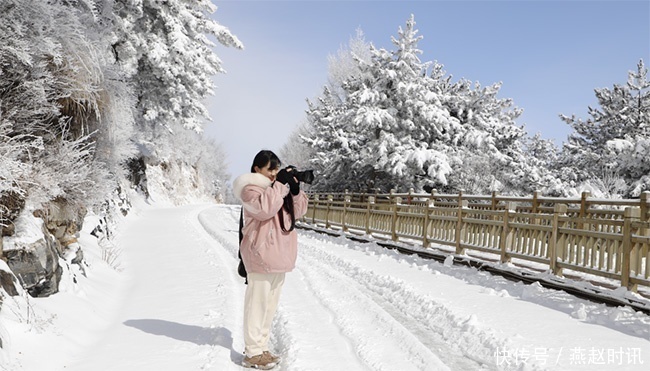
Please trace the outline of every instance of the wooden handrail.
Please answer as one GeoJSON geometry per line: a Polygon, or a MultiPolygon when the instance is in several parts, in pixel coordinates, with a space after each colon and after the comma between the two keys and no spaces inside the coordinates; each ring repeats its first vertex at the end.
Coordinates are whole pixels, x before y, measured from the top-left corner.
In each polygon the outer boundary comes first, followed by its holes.
{"type": "Polygon", "coordinates": [[[580,198],[543,197],[537,192],[527,197],[502,196],[495,192],[490,195],[468,195],[461,192],[456,194],[420,193],[410,191],[406,193],[391,192],[387,194],[349,193],[310,193],[309,209],[302,222],[395,240],[420,241],[425,248],[432,244],[453,247],[453,253],[462,254],[469,250],[495,254],[502,263],[514,258],[548,265],[550,271],[560,276],[568,269],[620,281],[620,285],[634,291],[639,285],[650,286],[650,219],[650,192],[644,192],[639,199],[611,200],[596,199],[584,192],[580,198]]]}

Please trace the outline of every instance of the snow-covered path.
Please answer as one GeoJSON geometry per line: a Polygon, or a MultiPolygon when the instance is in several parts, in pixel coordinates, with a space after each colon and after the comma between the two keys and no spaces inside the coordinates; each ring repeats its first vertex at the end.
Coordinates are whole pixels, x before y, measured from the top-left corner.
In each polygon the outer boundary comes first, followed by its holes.
{"type": "MultiPolygon", "coordinates": [[[[284,358],[277,369],[303,371],[334,370],[645,370],[650,364],[650,317],[627,308],[611,308],[581,300],[564,293],[508,281],[471,268],[447,265],[397,253],[370,243],[365,244],[301,229],[297,269],[288,274],[272,334],[272,349],[284,358]]],[[[83,343],[73,344],[70,337],[61,336],[58,340],[67,344],[60,367],[47,368],[53,370],[162,370],[242,370],[242,308],[245,285],[236,272],[237,259],[239,207],[219,205],[195,205],[172,208],[147,208],[124,225],[117,241],[123,249],[123,272],[103,303],[105,311],[86,334],[66,321],[66,332],[79,333],[83,343]]],[[[29,370],[38,363],[27,356],[12,369],[29,370]]],[[[56,337],[32,336],[31,341],[56,341],[56,337]]],[[[11,344],[15,351],[31,345],[17,343],[11,344]]],[[[60,360],[52,359],[48,364],[54,366],[60,360]]],[[[82,318],[74,326],[85,326],[82,318]]]]}
{"type": "Polygon", "coordinates": [[[101,339],[84,354],[85,358],[67,369],[76,370],[98,370],[97,365],[103,365],[101,370],[185,370],[218,369],[211,365],[212,354],[219,348],[226,350],[226,359],[237,359],[237,354],[230,355],[233,339],[231,331],[238,330],[231,325],[239,322],[241,288],[239,283],[234,281],[218,255],[219,247],[201,227],[198,221],[198,214],[203,207],[186,207],[149,210],[126,228],[117,242],[122,246],[125,256],[124,270],[126,283],[119,298],[122,304],[112,320],[112,324],[103,335],[101,339]],[[213,326],[217,323],[225,323],[228,327],[213,326]]]}
{"type": "MultiPolygon", "coordinates": [[[[559,293],[554,293],[568,306],[580,303],[568,313],[539,305],[533,296],[549,291],[540,287],[519,285],[466,268],[454,267],[402,255],[373,245],[353,243],[345,239],[302,231],[298,267],[288,277],[273,331],[272,348],[284,357],[281,370],[469,370],[506,368],[551,369],[595,369],[601,361],[603,368],[638,369],[650,354],[650,341],[641,337],[605,326],[582,321],[580,309],[598,307],[559,293]],[[634,350],[608,362],[607,354],[617,351],[634,350]]],[[[235,272],[239,208],[224,205],[150,210],[126,229],[120,240],[127,255],[128,286],[122,298],[124,305],[109,330],[76,369],[87,370],[99,364],[108,365],[110,370],[201,370],[236,370],[242,357],[241,311],[245,286],[235,272]]],[[[559,303],[557,298],[546,304],[559,303]]]]}

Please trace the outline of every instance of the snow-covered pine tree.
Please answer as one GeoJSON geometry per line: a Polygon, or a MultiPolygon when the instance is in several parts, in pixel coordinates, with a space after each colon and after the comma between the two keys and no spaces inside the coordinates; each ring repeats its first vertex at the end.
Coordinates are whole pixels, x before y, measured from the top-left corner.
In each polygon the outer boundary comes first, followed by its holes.
{"type": "Polygon", "coordinates": [[[570,189],[561,180],[561,168],[559,168],[559,162],[560,150],[552,140],[544,139],[538,133],[531,137],[527,138],[524,148],[526,165],[531,172],[527,174],[527,178],[531,183],[524,187],[523,190],[540,191],[544,194],[559,197],[575,196],[577,195],[569,192],[570,189]]]}
{"type": "MultiPolygon", "coordinates": [[[[327,107],[341,107],[347,100],[347,93],[343,87],[343,83],[353,76],[359,76],[361,72],[359,66],[360,62],[368,63],[370,59],[370,45],[366,42],[362,29],[357,29],[355,35],[351,37],[347,45],[340,48],[336,54],[328,56],[328,82],[322,95],[317,98],[317,105],[307,100],[309,111],[314,111],[314,116],[307,115],[304,121],[293,131],[288,140],[280,150],[280,157],[285,163],[294,165],[301,169],[314,169],[317,175],[316,180],[316,187],[332,174],[340,174],[327,167],[332,163],[339,163],[342,159],[334,160],[328,153],[320,152],[325,156],[319,156],[316,148],[333,144],[331,135],[337,135],[326,126],[322,127],[314,127],[313,122],[314,118],[320,116],[327,111],[327,107]],[[319,138],[317,147],[309,138],[319,138]],[[318,130],[322,130],[321,134],[314,134],[318,130]],[[318,113],[319,108],[326,110],[318,113]]],[[[333,181],[330,183],[341,184],[333,181]]]]}
{"type": "Polygon", "coordinates": [[[336,54],[328,56],[328,88],[331,92],[333,98],[337,100],[337,103],[344,103],[347,99],[347,93],[343,87],[344,82],[352,77],[361,75],[360,63],[369,63],[371,59],[371,45],[366,40],[362,30],[358,28],[354,36],[350,38],[347,45],[339,49],[336,54]]]}
{"type": "MultiPolygon", "coordinates": [[[[217,8],[208,0],[172,0],[163,2],[151,0],[115,0],[116,24],[116,37],[113,47],[117,61],[125,70],[133,83],[137,101],[135,123],[138,132],[136,137],[141,159],[134,162],[149,165],[159,165],[171,162],[183,162],[184,152],[190,144],[178,133],[183,130],[202,131],[202,123],[210,117],[203,100],[214,91],[212,76],[223,71],[220,60],[212,49],[214,44],[208,37],[213,36],[222,45],[242,48],[240,41],[225,27],[208,17],[217,8]]],[[[224,168],[223,161],[213,163],[214,168],[224,168]]]]}
{"type": "Polygon", "coordinates": [[[561,115],[562,119],[573,128],[574,132],[569,135],[568,142],[564,144],[561,160],[562,166],[570,169],[575,175],[574,183],[579,187],[581,183],[593,187],[602,186],[597,190],[605,196],[638,196],[642,191],[650,189],[650,162],[647,155],[650,144],[650,83],[643,60],[639,60],[636,71],[629,71],[626,85],[614,84],[613,88],[594,89],[600,108],[589,107],[590,118],[583,120],[574,116],[561,115]],[[624,182],[626,186],[621,186],[618,177],[624,182]]]}
{"type": "Polygon", "coordinates": [[[637,71],[629,71],[626,87],[629,91],[629,105],[621,111],[622,118],[627,119],[631,130],[625,134],[622,140],[610,140],[607,144],[610,156],[617,158],[619,168],[627,185],[626,195],[638,197],[641,192],[650,190],[650,146],[650,81],[648,77],[648,70],[641,59],[637,65],[637,71]]]}
{"type": "Polygon", "coordinates": [[[312,104],[308,114],[312,128],[310,143],[317,153],[315,159],[323,164],[323,179],[317,188],[335,190],[345,189],[360,190],[376,188],[386,191],[392,188],[405,190],[412,187],[418,190],[428,187],[452,190],[469,189],[479,193],[495,189],[513,191],[522,187],[531,188],[532,179],[525,182],[518,179],[531,173],[522,148],[525,131],[513,123],[522,111],[512,107],[512,99],[497,99],[500,83],[483,88],[477,83],[473,90],[471,82],[463,79],[456,83],[451,83],[451,76],[445,76],[442,64],[420,61],[417,45],[419,39],[413,15],[407,22],[405,30],[400,27],[397,38],[391,38],[396,49],[392,51],[372,48],[370,62],[357,60],[360,74],[350,76],[341,86],[346,101],[336,100],[328,88],[316,104],[312,104]]]}
{"type": "Polygon", "coordinates": [[[463,137],[453,143],[454,157],[459,160],[453,162],[453,170],[449,177],[449,186],[442,189],[457,190],[461,189],[471,193],[488,193],[492,191],[498,191],[506,193],[529,193],[539,188],[539,179],[533,179],[536,169],[529,168],[532,164],[526,160],[524,149],[525,131],[522,127],[517,126],[515,121],[523,111],[513,106],[513,99],[501,99],[497,97],[502,83],[497,83],[482,88],[478,82],[473,85],[464,79],[450,86],[448,92],[442,95],[444,104],[463,127],[463,137]]]}
{"type": "Polygon", "coordinates": [[[135,85],[139,111],[144,120],[138,120],[138,126],[142,129],[149,127],[161,126],[170,132],[179,127],[201,132],[203,120],[210,117],[203,103],[203,99],[213,91],[212,75],[223,72],[221,62],[211,48],[215,45],[207,37],[213,35],[223,45],[243,48],[242,44],[229,30],[209,18],[207,14],[215,11],[216,7],[208,0],[172,0],[163,2],[150,0],[137,1],[125,0],[116,0],[116,11],[121,20],[116,41],[114,47],[118,62],[129,72],[135,85]]]}
{"type": "Polygon", "coordinates": [[[367,178],[367,174],[362,173],[363,169],[354,166],[355,157],[351,149],[346,126],[341,119],[345,104],[338,101],[332,94],[328,87],[325,87],[323,93],[316,104],[308,101],[308,124],[306,128],[308,132],[304,137],[311,151],[311,162],[318,175],[313,184],[315,190],[323,190],[342,191],[346,189],[353,191],[359,190],[359,180],[367,178]]]}
{"type": "Polygon", "coordinates": [[[420,189],[425,185],[444,184],[451,169],[448,157],[448,145],[460,136],[458,123],[439,103],[439,96],[430,90],[428,72],[431,62],[422,62],[418,57],[422,52],[416,45],[422,39],[415,27],[414,16],[410,17],[404,29],[399,28],[397,37],[391,37],[396,51],[374,50],[372,64],[362,66],[372,78],[366,81],[358,79],[350,81],[348,85],[353,91],[350,95],[350,108],[347,112],[346,121],[352,122],[356,131],[365,135],[358,148],[361,163],[373,170],[372,176],[375,186],[383,190],[416,188],[420,189]]]}
{"type": "Polygon", "coordinates": [[[296,166],[300,170],[304,170],[313,168],[310,160],[315,156],[310,145],[309,146],[303,138],[308,134],[308,122],[304,121],[290,134],[285,144],[281,148],[278,154],[283,163],[283,164],[296,166]]]}
{"type": "Polygon", "coordinates": [[[327,141],[316,137],[314,143],[325,144],[319,150],[320,158],[328,157],[341,158],[341,163],[328,169],[333,181],[328,182],[327,187],[346,188],[353,190],[370,188],[378,188],[386,191],[392,188],[400,189],[412,187],[420,188],[424,185],[436,182],[444,183],[451,168],[445,153],[445,139],[452,138],[458,125],[437,102],[437,95],[429,90],[426,82],[429,63],[422,63],[417,55],[421,53],[416,44],[421,38],[417,33],[413,15],[407,22],[405,29],[399,29],[397,38],[392,38],[396,51],[371,48],[372,55],[369,63],[357,60],[361,74],[348,79],[343,85],[347,98],[346,102],[336,109],[327,106],[328,99],[321,100],[319,111],[310,110],[314,125],[326,128],[319,133],[330,133],[337,136],[331,148],[327,148],[327,141]],[[350,183],[340,184],[341,176],[335,173],[341,169],[350,175],[350,183]]]}

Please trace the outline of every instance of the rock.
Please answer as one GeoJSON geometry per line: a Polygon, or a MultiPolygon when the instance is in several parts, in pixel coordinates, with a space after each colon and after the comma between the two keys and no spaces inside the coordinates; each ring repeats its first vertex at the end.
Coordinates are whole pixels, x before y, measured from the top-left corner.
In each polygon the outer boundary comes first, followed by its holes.
{"type": "Polygon", "coordinates": [[[36,215],[44,220],[44,235],[51,234],[54,238],[54,245],[59,256],[69,263],[76,264],[80,267],[81,271],[85,275],[83,256],[83,252],[78,242],[79,232],[83,227],[83,223],[87,210],[78,204],[70,203],[63,199],[57,199],[52,201],[42,210],[36,215]]]}
{"type": "Polygon", "coordinates": [[[40,210],[34,215],[43,219],[46,230],[55,237],[59,254],[62,255],[66,247],[71,244],[77,242],[78,232],[83,226],[83,221],[87,210],[79,205],[71,204],[66,201],[61,199],[57,199],[50,202],[43,210],[40,210]]]}
{"type": "Polygon", "coordinates": [[[138,190],[142,191],[148,199],[150,197],[148,189],[146,171],[147,167],[144,156],[139,156],[141,157],[131,159],[127,164],[129,171],[127,177],[135,187],[138,190]]]}
{"type": "Polygon", "coordinates": [[[22,246],[16,249],[8,250],[4,252],[7,263],[11,270],[18,279],[23,287],[34,297],[46,297],[58,292],[58,287],[63,270],[59,264],[59,255],[56,249],[54,239],[50,238],[46,237],[26,246],[22,246]]]}
{"type": "MultiPolygon", "coordinates": [[[[10,272],[0,269],[0,285],[7,294],[11,296],[15,296],[20,295],[16,287],[17,282],[14,275],[10,272]]],[[[1,302],[1,295],[0,297],[0,304],[1,302]]]]}

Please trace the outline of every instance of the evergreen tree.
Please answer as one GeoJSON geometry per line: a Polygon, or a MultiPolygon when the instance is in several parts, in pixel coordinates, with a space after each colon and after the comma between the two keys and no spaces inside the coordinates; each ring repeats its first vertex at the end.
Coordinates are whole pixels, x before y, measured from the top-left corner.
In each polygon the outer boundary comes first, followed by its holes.
{"type": "MultiPolygon", "coordinates": [[[[210,49],[214,45],[206,37],[213,34],[220,43],[241,46],[228,30],[207,18],[204,12],[216,9],[209,1],[128,1],[107,0],[63,1],[7,0],[0,3],[0,152],[3,156],[0,174],[1,193],[9,191],[27,198],[28,203],[36,207],[55,199],[86,207],[102,203],[119,184],[124,175],[125,162],[139,151],[158,161],[164,157],[202,169],[203,174],[218,175],[219,190],[227,178],[223,171],[223,155],[215,144],[200,138],[182,135],[182,131],[200,131],[200,121],[207,119],[201,101],[212,89],[211,75],[221,71],[220,62],[210,49]],[[217,154],[205,163],[198,161],[199,156],[184,158],[190,149],[217,154]]],[[[206,191],[214,194],[215,184],[210,184],[206,191]]]]}
{"type": "Polygon", "coordinates": [[[344,106],[333,104],[336,100],[329,89],[325,87],[322,96],[318,98],[318,104],[308,103],[309,107],[308,114],[309,123],[308,134],[305,139],[312,151],[311,156],[311,161],[318,175],[315,180],[314,185],[315,189],[338,191],[342,191],[351,186],[350,190],[359,190],[355,180],[367,179],[367,175],[361,173],[361,169],[353,166],[353,161],[354,154],[349,142],[345,126],[340,118],[344,106]]]}
{"type": "Polygon", "coordinates": [[[317,98],[317,104],[307,100],[309,109],[306,121],[295,130],[290,139],[281,150],[283,161],[307,169],[314,169],[317,175],[315,182],[315,187],[321,186],[327,188],[333,185],[337,187],[346,187],[356,179],[363,179],[363,177],[356,177],[357,169],[351,169],[347,161],[349,154],[347,144],[339,141],[346,141],[343,132],[343,127],[333,128],[339,124],[331,121],[329,117],[337,117],[330,109],[338,111],[346,104],[348,99],[347,92],[344,88],[345,81],[354,78],[359,78],[362,74],[360,65],[367,64],[371,59],[371,45],[366,42],[362,31],[357,29],[355,36],[350,38],[347,45],[338,50],[337,54],[328,56],[328,83],[321,96],[317,98]],[[340,148],[342,152],[332,151],[323,151],[322,149],[329,146],[340,148]],[[345,181],[341,177],[350,180],[345,181]]]}
{"type": "Polygon", "coordinates": [[[641,59],[637,66],[637,71],[629,71],[627,84],[623,85],[616,84],[611,88],[594,89],[600,108],[589,107],[590,118],[586,120],[562,115],[562,119],[573,128],[574,132],[570,135],[563,151],[562,165],[575,171],[575,182],[578,184],[587,182],[608,185],[600,191],[610,195],[614,192],[621,192],[621,188],[626,188],[622,193],[628,196],[634,196],[650,188],[648,176],[650,172],[650,163],[647,159],[647,152],[650,135],[648,127],[650,120],[650,83],[647,76],[647,69],[641,59]],[[624,187],[614,180],[619,178],[625,183],[624,187]]]}
{"type": "Polygon", "coordinates": [[[560,180],[563,178],[562,173],[564,169],[559,167],[560,149],[550,140],[542,139],[540,134],[538,133],[531,138],[528,138],[525,145],[525,159],[531,171],[526,177],[531,183],[524,188],[529,194],[535,191],[541,191],[543,194],[560,197],[575,196],[575,194],[571,194],[565,184],[560,180]]]}
{"type": "MultiPolygon", "coordinates": [[[[327,141],[316,141],[321,145],[319,154],[322,160],[334,151],[340,152],[333,157],[344,159],[341,164],[330,170],[332,176],[336,175],[337,168],[343,168],[352,175],[351,180],[365,179],[367,184],[347,184],[353,189],[372,187],[386,189],[416,186],[421,187],[430,177],[442,181],[450,169],[446,156],[439,146],[440,141],[430,141],[431,137],[454,135],[452,128],[454,124],[448,114],[432,103],[437,96],[430,92],[424,82],[429,64],[421,62],[418,56],[421,52],[416,46],[421,37],[417,35],[414,18],[410,17],[405,29],[398,29],[399,37],[391,39],[397,49],[393,52],[372,47],[372,58],[370,63],[359,62],[361,74],[348,79],[343,86],[347,94],[347,101],[337,110],[340,114],[332,115],[327,112],[332,110],[321,104],[320,113],[309,111],[317,126],[333,126],[331,133],[340,137],[333,143],[334,148],[327,148],[327,141]]],[[[336,187],[336,179],[331,180],[328,185],[336,187]]]]}
{"type": "Polygon", "coordinates": [[[222,45],[242,48],[242,44],[229,30],[207,17],[206,13],[217,9],[209,0],[175,0],[162,2],[150,0],[116,0],[116,8],[119,18],[118,39],[113,45],[118,61],[131,76],[134,82],[138,104],[138,117],[136,121],[139,128],[147,133],[142,142],[155,139],[157,135],[168,135],[181,128],[202,132],[202,121],[210,117],[203,103],[203,99],[213,92],[212,76],[223,71],[220,60],[211,49],[214,45],[206,36],[213,34],[222,45]]]}
{"type": "Polygon", "coordinates": [[[371,59],[371,45],[365,41],[365,37],[363,32],[360,28],[356,30],[355,36],[350,38],[346,47],[343,47],[338,50],[337,54],[328,56],[328,89],[332,92],[332,96],[338,104],[347,101],[347,93],[343,87],[344,82],[354,76],[359,76],[361,73],[360,64],[369,63],[371,59]]]}
{"type": "Polygon", "coordinates": [[[467,79],[453,84],[440,64],[420,61],[417,45],[419,39],[413,15],[393,40],[395,51],[371,48],[372,55],[369,63],[357,60],[360,74],[351,76],[341,84],[346,100],[339,103],[328,88],[316,104],[311,104],[308,114],[312,129],[309,142],[316,152],[316,162],[322,164],[324,174],[318,188],[360,190],[376,188],[383,190],[416,188],[456,189],[469,187],[477,192],[484,192],[496,187],[515,191],[526,184],[517,178],[530,173],[522,146],[524,130],[513,124],[522,111],[513,107],[511,99],[497,99],[500,83],[483,88],[477,83],[474,89],[467,79]],[[508,173],[514,166],[517,170],[515,176],[508,173]]]}
{"type": "Polygon", "coordinates": [[[454,144],[456,155],[459,160],[454,162],[454,170],[449,178],[449,188],[453,190],[463,189],[468,192],[481,193],[492,191],[500,191],[510,193],[527,192],[534,180],[527,178],[532,174],[526,161],[523,146],[526,133],[522,127],[517,127],[515,120],[520,116],[522,109],[514,108],[512,99],[501,99],[497,98],[502,83],[498,83],[482,88],[479,83],[475,83],[473,90],[470,81],[462,80],[450,86],[442,104],[447,107],[453,117],[459,121],[464,133],[454,144]]]}
{"type": "MultiPolygon", "coordinates": [[[[136,100],[135,124],[137,128],[136,142],[142,159],[130,163],[143,163],[147,166],[164,166],[170,162],[184,162],[185,153],[193,147],[200,144],[185,140],[186,136],[180,134],[184,129],[202,133],[202,123],[210,117],[203,101],[214,90],[212,76],[223,71],[220,60],[212,50],[214,44],[207,36],[213,36],[222,45],[243,48],[239,40],[227,29],[209,18],[207,14],[215,11],[216,7],[208,0],[172,0],[163,2],[152,0],[115,0],[116,26],[113,47],[117,61],[127,73],[133,83],[136,100]]],[[[212,164],[217,168],[223,168],[224,160],[212,164]]]]}
{"type": "Polygon", "coordinates": [[[290,135],[286,143],[282,147],[279,152],[279,155],[284,164],[296,166],[300,170],[308,169],[312,167],[311,160],[313,158],[313,154],[309,147],[305,142],[303,138],[308,134],[308,122],[305,121],[296,128],[290,135]]]}

